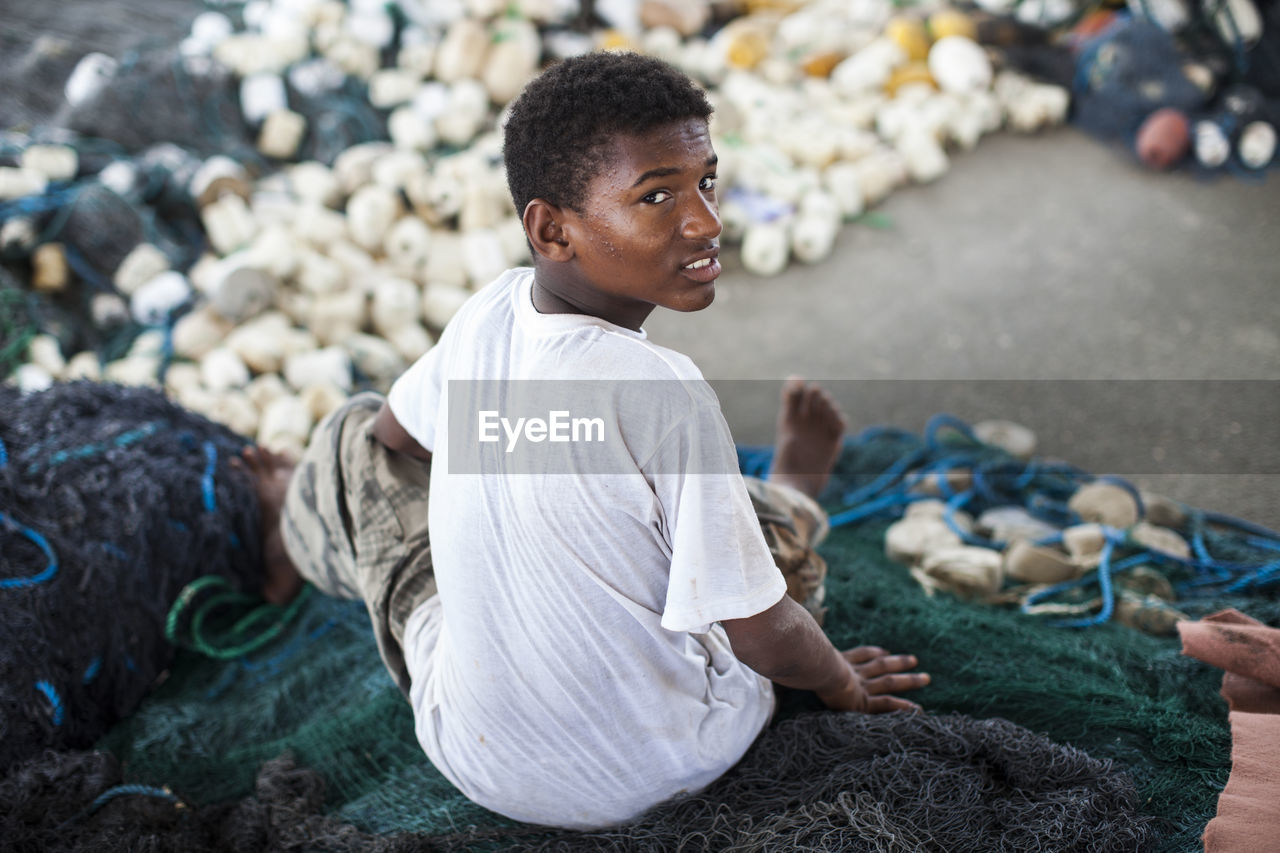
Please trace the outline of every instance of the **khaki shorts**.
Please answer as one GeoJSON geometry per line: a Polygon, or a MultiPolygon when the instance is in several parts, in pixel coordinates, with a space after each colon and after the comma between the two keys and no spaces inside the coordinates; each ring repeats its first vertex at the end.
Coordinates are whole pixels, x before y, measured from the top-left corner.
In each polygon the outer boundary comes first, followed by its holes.
{"type": "MultiPolygon", "coordinates": [[[[282,512],[281,527],[287,553],[304,578],[328,595],[365,601],[381,657],[403,692],[408,693],[409,678],[401,647],[405,623],[416,607],[436,593],[427,527],[430,464],[388,449],[372,435],[372,426],[384,397],[368,392],[356,395],[320,422],[292,478],[282,512]]],[[[822,623],[827,565],[814,550],[829,530],[826,514],[813,499],[787,486],[748,477],[744,479],[771,554],[787,582],[787,592],[822,623]]]]}

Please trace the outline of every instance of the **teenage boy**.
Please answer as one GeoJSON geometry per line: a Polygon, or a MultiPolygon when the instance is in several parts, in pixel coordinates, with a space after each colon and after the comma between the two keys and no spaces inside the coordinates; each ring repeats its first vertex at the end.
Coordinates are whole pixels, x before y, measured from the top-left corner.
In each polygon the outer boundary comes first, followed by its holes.
{"type": "Polygon", "coordinates": [[[638,55],[601,53],[563,61],[532,82],[510,110],[504,149],[509,185],[533,252],[534,268],[511,270],[467,301],[432,350],[396,381],[386,399],[361,394],[321,423],[297,471],[264,450],[245,452],[258,481],[268,533],[268,596],[288,599],[305,577],[327,593],[365,599],[383,658],[414,706],[417,739],[440,771],[477,803],[519,820],[582,829],[621,822],[672,796],[699,790],[737,762],[774,713],[774,684],[814,691],[830,709],[874,712],[915,709],[896,694],[928,683],[913,657],[870,647],[837,652],[818,626],[825,566],[812,549],[827,529],[816,501],[839,451],[844,419],[826,391],[795,379],[783,386],[774,468],[767,483],[737,475],[732,441],[717,402],[690,359],[650,342],[640,326],[656,306],[693,312],[711,305],[720,268],[715,155],[708,132],[709,105],[699,88],[671,66],[638,55]],[[555,383],[564,380],[607,392],[592,395],[610,467],[592,470],[591,447],[566,447],[563,468],[538,462],[520,474],[484,467],[484,460],[503,459],[501,446],[474,447],[469,391],[486,383],[555,383]]]}

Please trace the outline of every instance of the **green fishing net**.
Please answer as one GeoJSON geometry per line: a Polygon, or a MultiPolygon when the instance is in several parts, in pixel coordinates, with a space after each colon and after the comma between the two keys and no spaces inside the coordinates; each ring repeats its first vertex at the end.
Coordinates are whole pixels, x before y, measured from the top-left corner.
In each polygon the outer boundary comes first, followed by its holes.
{"type": "MultiPolygon", "coordinates": [[[[1218,670],[1180,655],[1177,640],[1151,637],[1117,624],[1069,631],[1037,624],[1017,612],[923,595],[905,570],[882,557],[882,523],[836,530],[823,549],[829,563],[827,628],[838,646],[872,643],[916,653],[934,683],[914,696],[932,713],[958,712],[975,717],[1002,717],[1100,758],[1113,759],[1136,780],[1141,812],[1160,819],[1161,850],[1194,850],[1229,771],[1229,738],[1218,670]]],[[[168,681],[133,715],[100,744],[123,760],[129,779],[169,787],[191,802],[212,802],[249,795],[260,765],[288,750],[301,765],[316,769],[327,783],[325,805],[332,815],[373,833],[402,831],[468,837],[485,844],[486,831],[517,826],[468,802],[428,763],[414,740],[411,710],[382,667],[361,605],[312,594],[288,632],[276,645],[235,661],[215,662],[188,653],[181,656],[168,681]]],[[[811,696],[789,695],[784,716],[814,708],[811,696]]],[[[1249,609],[1271,623],[1280,618],[1275,602],[1249,609]]]]}

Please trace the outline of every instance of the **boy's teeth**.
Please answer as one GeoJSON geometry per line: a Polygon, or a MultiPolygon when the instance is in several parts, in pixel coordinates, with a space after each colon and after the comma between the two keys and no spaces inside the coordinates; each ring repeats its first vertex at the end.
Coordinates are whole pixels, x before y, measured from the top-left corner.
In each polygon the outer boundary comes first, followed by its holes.
{"type": "Polygon", "coordinates": [[[687,265],[686,268],[691,269],[701,268],[709,265],[712,259],[708,258],[705,258],[687,265]]]}

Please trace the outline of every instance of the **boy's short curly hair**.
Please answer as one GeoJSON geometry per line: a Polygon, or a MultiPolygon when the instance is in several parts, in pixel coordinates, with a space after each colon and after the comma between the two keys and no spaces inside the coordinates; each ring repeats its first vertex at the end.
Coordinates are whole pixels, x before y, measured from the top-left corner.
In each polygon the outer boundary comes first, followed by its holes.
{"type": "Polygon", "coordinates": [[[694,118],[708,120],[713,110],[702,90],[682,72],[661,61],[635,53],[593,53],[560,61],[533,80],[511,106],[504,132],[504,155],[509,189],[517,211],[522,214],[529,201],[537,197],[580,212],[589,182],[604,164],[605,146],[617,134],[640,134],[669,123],[694,118]]]}

